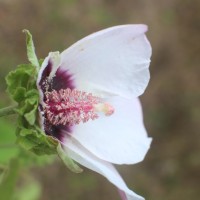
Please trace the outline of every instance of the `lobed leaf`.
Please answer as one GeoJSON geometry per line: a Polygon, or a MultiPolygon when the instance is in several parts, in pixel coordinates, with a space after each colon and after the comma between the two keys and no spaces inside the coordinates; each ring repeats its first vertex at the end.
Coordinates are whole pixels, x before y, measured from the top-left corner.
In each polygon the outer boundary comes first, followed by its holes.
{"type": "Polygon", "coordinates": [[[24,98],[26,92],[31,88],[36,88],[36,80],[34,80],[33,75],[36,74],[36,70],[35,69],[32,65],[28,64],[27,65],[23,64],[24,65],[19,65],[15,71],[11,71],[7,76],[6,79],[7,87],[7,91],[15,101],[20,102],[21,102],[22,98],[24,98]]]}

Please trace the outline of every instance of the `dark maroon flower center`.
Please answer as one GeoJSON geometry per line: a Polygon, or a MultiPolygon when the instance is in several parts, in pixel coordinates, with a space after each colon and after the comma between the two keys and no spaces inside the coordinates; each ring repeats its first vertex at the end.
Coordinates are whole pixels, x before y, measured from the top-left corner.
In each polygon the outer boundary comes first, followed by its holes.
{"type": "MultiPolygon", "coordinates": [[[[43,102],[45,102],[47,98],[46,94],[49,92],[50,93],[55,90],[56,91],[69,88],[69,89],[73,90],[75,87],[72,74],[69,73],[68,70],[65,70],[59,67],[58,68],[54,76],[53,76],[51,80],[49,80],[49,77],[51,72],[53,68],[53,64],[52,64],[51,60],[49,60],[47,65],[43,71],[39,85],[42,91],[43,95],[43,102]]],[[[39,108],[40,112],[44,113],[43,114],[43,123],[44,131],[47,135],[51,135],[55,137],[61,141],[65,134],[70,134],[72,131],[71,127],[67,124],[65,125],[61,124],[57,125],[48,120],[46,113],[44,111],[43,105],[40,105],[39,108]]]]}

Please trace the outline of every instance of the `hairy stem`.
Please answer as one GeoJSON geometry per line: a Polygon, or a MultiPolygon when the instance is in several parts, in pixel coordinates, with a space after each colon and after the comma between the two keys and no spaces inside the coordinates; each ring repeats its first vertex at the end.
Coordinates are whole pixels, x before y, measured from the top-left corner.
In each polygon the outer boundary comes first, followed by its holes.
{"type": "Polygon", "coordinates": [[[11,106],[3,108],[0,109],[0,117],[7,116],[8,115],[15,114],[16,113],[15,108],[17,108],[17,105],[13,105],[15,106],[11,106]]]}

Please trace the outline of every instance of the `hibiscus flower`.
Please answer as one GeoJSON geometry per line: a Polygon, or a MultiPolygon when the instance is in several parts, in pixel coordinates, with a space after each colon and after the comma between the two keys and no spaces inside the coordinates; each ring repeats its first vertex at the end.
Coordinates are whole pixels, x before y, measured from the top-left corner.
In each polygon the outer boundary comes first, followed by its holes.
{"type": "Polygon", "coordinates": [[[40,95],[40,120],[41,126],[45,133],[58,139],[66,153],[71,158],[78,163],[104,176],[119,189],[122,199],[135,200],[144,199],[132,191],[128,188],[115,168],[112,164],[132,164],[137,163],[143,160],[150,146],[151,140],[147,135],[143,122],[141,106],[138,98],[144,91],[149,81],[149,68],[151,52],[151,46],[145,35],[147,29],[146,25],[139,24],[137,25],[124,25],[112,27],[92,34],[77,42],[61,53],[57,52],[51,52],[45,59],[39,72],[37,85],[40,95]]]}

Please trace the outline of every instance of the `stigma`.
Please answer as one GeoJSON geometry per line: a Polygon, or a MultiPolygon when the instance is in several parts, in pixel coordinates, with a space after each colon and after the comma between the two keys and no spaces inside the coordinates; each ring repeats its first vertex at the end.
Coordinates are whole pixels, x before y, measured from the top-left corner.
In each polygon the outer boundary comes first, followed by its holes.
{"type": "Polygon", "coordinates": [[[104,113],[105,116],[109,116],[113,114],[114,112],[114,108],[109,104],[98,97],[86,92],[68,88],[66,89],[61,89],[58,91],[54,90],[50,92],[46,92],[45,95],[45,100],[43,108],[44,117],[52,124],[55,125],[66,125],[70,126],[81,123],[82,122],[84,123],[90,120],[94,120],[98,118],[99,117],[98,113],[100,112],[104,113]]]}

